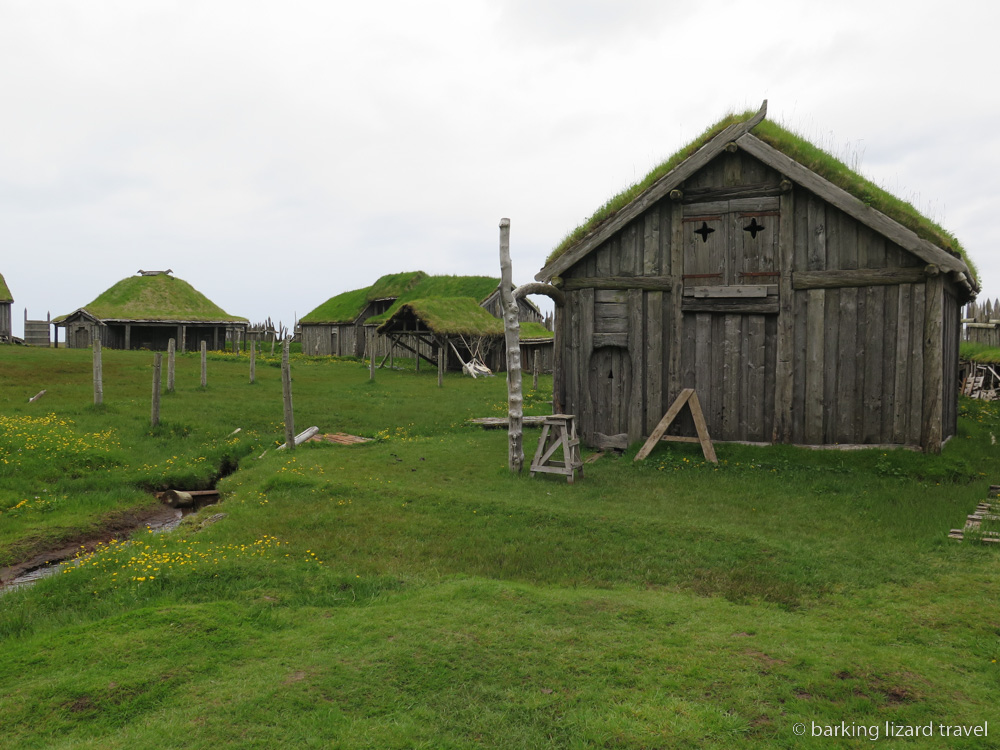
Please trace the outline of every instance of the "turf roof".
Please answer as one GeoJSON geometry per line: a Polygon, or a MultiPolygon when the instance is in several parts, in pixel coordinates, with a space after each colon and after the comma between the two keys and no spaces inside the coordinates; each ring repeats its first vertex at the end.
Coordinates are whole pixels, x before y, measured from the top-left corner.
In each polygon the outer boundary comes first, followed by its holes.
{"type": "Polygon", "coordinates": [[[410,300],[399,305],[380,327],[380,332],[386,330],[391,319],[410,313],[421,320],[431,332],[444,335],[504,336],[503,321],[495,317],[481,307],[479,300],[471,297],[447,297],[445,298],[425,298],[410,300]]]}
{"type": "MultiPolygon", "coordinates": [[[[441,300],[453,298],[473,298],[477,306],[496,290],[500,282],[500,278],[480,276],[426,276],[397,299],[384,313],[367,319],[366,324],[379,325],[390,319],[401,306],[414,300],[441,300]]],[[[486,315],[495,320],[490,314],[483,311],[486,315]]]]}
{"type": "MultiPolygon", "coordinates": [[[[953,235],[923,215],[911,204],[892,195],[857,173],[831,154],[815,146],[803,137],[771,121],[764,120],[751,130],[754,136],[898,223],[908,228],[922,238],[962,259],[977,279],[978,273],[963,247],[953,235]]],[[[708,128],[698,137],[653,169],[641,180],[610,199],[587,220],[567,235],[548,257],[546,266],[553,262],[573,246],[600,227],[670,172],[731,125],[749,120],[756,112],[748,111],[741,114],[730,114],[708,128]]]]}
{"type": "Polygon", "coordinates": [[[387,298],[397,298],[422,280],[427,278],[427,274],[421,271],[385,275],[379,278],[372,286],[345,292],[332,297],[300,319],[299,323],[335,325],[355,322],[371,301],[387,298]]]}
{"type": "MultiPolygon", "coordinates": [[[[101,320],[142,320],[210,322],[247,322],[247,319],[228,314],[183,280],[166,274],[152,276],[132,276],[119,281],[82,309],[101,320]]],[[[56,321],[63,321],[67,316],[62,316],[56,321]]]]}
{"type": "Polygon", "coordinates": [[[9,289],[1,273],[0,275],[0,303],[10,303],[14,301],[9,289]]]}

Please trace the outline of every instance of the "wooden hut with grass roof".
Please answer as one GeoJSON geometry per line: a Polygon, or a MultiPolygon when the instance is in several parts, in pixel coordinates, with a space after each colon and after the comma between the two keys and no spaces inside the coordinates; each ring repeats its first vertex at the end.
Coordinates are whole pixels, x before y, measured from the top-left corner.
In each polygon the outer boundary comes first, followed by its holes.
{"type": "MultiPolygon", "coordinates": [[[[465,362],[478,352],[487,357],[486,365],[494,370],[503,369],[505,363],[497,357],[496,336],[503,337],[503,327],[500,319],[499,278],[479,276],[434,276],[418,271],[383,276],[370,287],[337,295],[300,319],[303,353],[384,358],[394,350],[401,356],[415,356],[435,364],[439,345],[449,342],[445,350],[461,356],[465,362]]],[[[542,314],[530,300],[520,300],[521,320],[526,326],[525,349],[551,347],[552,335],[542,324],[542,314]]],[[[460,367],[455,356],[448,360],[452,367],[460,367]]]]}
{"type": "Polygon", "coordinates": [[[14,300],[6,283],[1,273],[0,275],[0,342],[9,343],[12,339],[12,305],[14,300]]]}
{"type": "Polygon", "coordinates": [[[204,341],[210,350],[224,350],[227,340],[234,340],[246,330],[249,321],[245,318],[229,315],[185,281],[175,277],[169,271],[142,271],[115,284],[87,305],[52,321],[55,325],[66,329],[66,346],[72,348],[90,347],[97,337],[105,348],[164,350],[168,348],[169,339],[174,338],[179,351],[197,350],[204,341]]]}
{"type": "Polygon", "coordinates": [[[301,318],[299,322],[303,353],[313,355],[351,356],[363,357],[366,350],[366,334],[365,321],[374,316],[384,313],[400,296],[428,276],[423,271],[384,275],[369,287],[348,291],[334,296],[301,318]]]}
{"type": "Polygon", "coordinates": [[[563,410],[577,415],[583,437],[591,445],[626,445],[650,434],[683,388],[696,389],[712,439],[728,441],[915,446],[934,452],[956,431],[961,306],[978,292],[974,272],[955,238],[914,210],[791,132],[765,120],[766,104],[759,112],[725,118],[631,189],[613,199],[555,249],[536,278],[562,288],[567,302],[557,313],[556,340],[563,357],[563,410]]]}

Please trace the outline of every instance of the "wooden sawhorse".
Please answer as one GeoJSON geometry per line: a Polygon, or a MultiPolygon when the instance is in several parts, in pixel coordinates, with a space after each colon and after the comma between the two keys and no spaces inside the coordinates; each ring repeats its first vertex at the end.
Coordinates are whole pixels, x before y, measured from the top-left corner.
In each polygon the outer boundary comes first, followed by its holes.
{"type": "Polygon", "coordinates": [[[536,472],[566,475],[568,483],[573,484],[576,470],[583,476],[583,466],[580,454],[580,443],[576,430],[575,415],[555,414],[546,417],[542,425],[542,430],[537,449],[530,468],[530,476],[534,476],[536,472]],[[563,450],[563,461],[552,460],[555,453],[561,446],[563,450]]]}

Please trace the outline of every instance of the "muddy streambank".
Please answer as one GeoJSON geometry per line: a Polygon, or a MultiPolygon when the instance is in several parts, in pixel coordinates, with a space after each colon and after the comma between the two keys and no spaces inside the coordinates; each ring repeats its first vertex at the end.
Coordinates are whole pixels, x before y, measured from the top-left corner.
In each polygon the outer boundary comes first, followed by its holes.
{"type": "Polygon", "coordinates": [[[135,533],[150,530],[157,532],[169,531],[177,527],[185,516],[198,511],[203,507],[217,503],[220,495],[216,492],[198,492],[192,503],[183,507],[172,507],[166,503],[170,500],[162,496],[168,493],[156,493],[157,504],[138,508],[117,514],[107,520],[99,529],[85,532],[64,541],[21,562],[0,569],[0,591],[33,582],[46,575],[60,564],[73,558],[82,552],[91,552],[100,544],[116,539],[130,538],[135,533]]]}

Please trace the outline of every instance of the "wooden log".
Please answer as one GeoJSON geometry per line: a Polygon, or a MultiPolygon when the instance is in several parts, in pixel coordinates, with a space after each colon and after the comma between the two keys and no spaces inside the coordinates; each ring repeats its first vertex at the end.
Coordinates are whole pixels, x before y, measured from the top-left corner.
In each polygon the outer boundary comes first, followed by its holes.
{"type": "Polygon", "coordinates": [[[318,426],[311,426],[289,440],[286,433],[286,442],[277,448],[277,450],[283,450],[288,449],[289,446],[294,447],[302,444],[311,438],[319,432],[318,426]]]}
{"type": "Polygon", "coordinates": [[[155,427],[159,424],[160,418],[160,404],[161,382],[162,358],[162,353],[156,352],[154,356],[152,383],[151,422],[151,427],[155,427]]]}
{"type": "Polygon", "coordinates": [[[206,389],[207,385],[207,342],[202,339],[200,346],[201,376],[201,387],[206,389]]]}
{"type": "Polygon", "coordinates": [[[289,341],[287,337],[283,342],[281,367],[285,436],[285,444],[289,445],[289,449],[293,449],[295,445],[294,440],[294,424],[292,390],[289,357],[289,341]]]}
{"type": "Polygon", "coordinates": [[[669,291],[670,297],[668,304],[669,313],[667,329],[670,337],[665,387],[665,392],[661,397],[660,402],[676,399],[681,389],[682,348],[681,343],[683,339],[683,315],[682,310],[683,298],[684,248],[683,206],[676,202],[671,205],[671,224],[669,253],[671,280],[669,291]]]}
{"type": "Polygon", "coordinates": [[[167,392],[174,392],[175,388],[175,368],[176,340],[171,337],[168,341],[167,385],[167,392]]]}
{"type": "Polygon", "coordinates": [[[926,279],[923,268],[903,268],[894,268],[833,270],[799,271],[792,275],[793,288],[797,290],[815,289],[896,285],[906,283],[921,283],[926,279]]]}
{"type": "Polygon", "coordinates": [[[776,356],[773,440],[777,442],[790,442],[792,437],[793,370],[794,328],[794,294],[791,281],[794,258],[794,190],[780,196],[780,222],[778,243],[779,295],[779,304],[776,340],[776,356]]]}
{"type": "Polygon", "coordinates": [[[564,279],[563,286],[564,291],[574,291],[582,289],[588,289],[625,290],[638,289],[650,291],[670,291],[673,285],[673,279],[669,276],[629,277],[615,276],[599,276],[597,277],[581,277],[564,279]]]}
{"type": "Polygon", "coordinates": [[[522,393],[518,307],[512,293],[512,272],[509,245],[510,221],[506,217],[500,220],[500,238],[499,247],[501,271],[500,296],[503,312],[507,358],[508,411],[509,420],[508,441],[508,456],[509,470],[513,473],[520,473],[523,467],[524,459],[522,436],[523,398],[522,393]]]}
{"type": "Polygon", "coordinates": [[[824,356],[824,334],[825,290],[809,290],[808,295],[806,327],[807,331],[806,342],[805,442],[809,444],[821,444],[823,435],[823,422],[824,414],[823,403],[825,367],[824,356]]]}
{"type": "Polygon", "coordinates": [[[438,386],[439,388],[443,387],[444,364],[445,350],[442,340],[438,338],[436,343],[437,347],[437,362],[438,386]]]}
{"type": "Polygon", "coordinates": [[[102,358],[100,332],[95,328],[93,342],[93,380],[94,404],[99,405],[103,403],[103,381],[102,358]]]}
{"type": "Polygon", "coordinates": [[[926,294],[924,328],[924,350],[923,407],[922,444],[926,452],[937,453],[941,452],[943,432],[943,353],[944,277],[937,274],[926,281],[926,294]]]}

